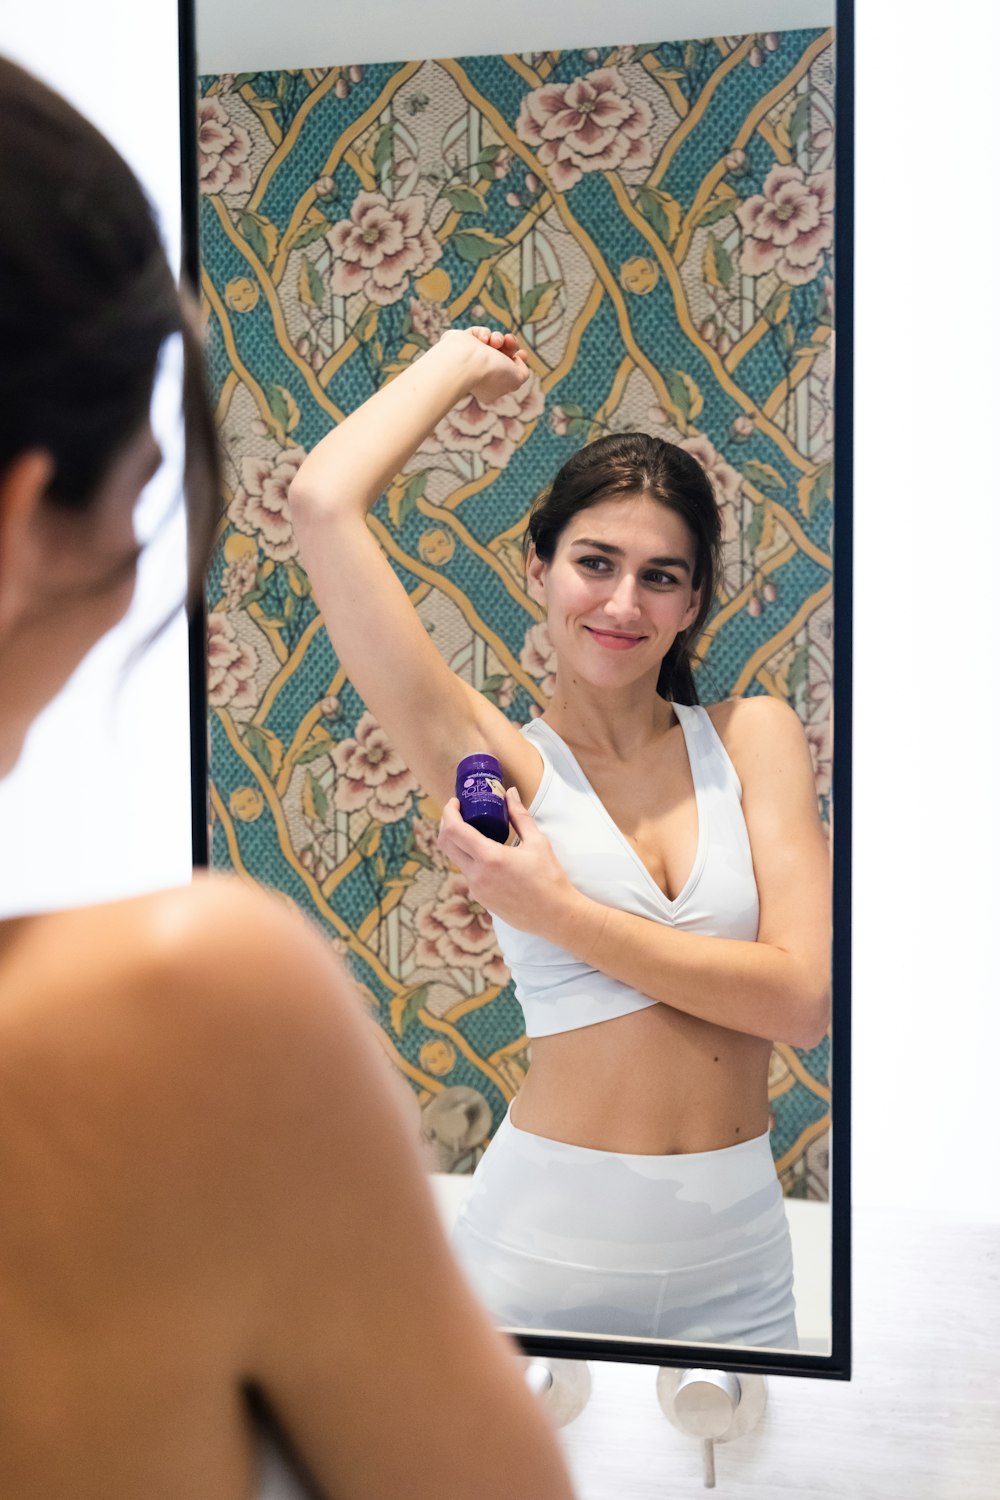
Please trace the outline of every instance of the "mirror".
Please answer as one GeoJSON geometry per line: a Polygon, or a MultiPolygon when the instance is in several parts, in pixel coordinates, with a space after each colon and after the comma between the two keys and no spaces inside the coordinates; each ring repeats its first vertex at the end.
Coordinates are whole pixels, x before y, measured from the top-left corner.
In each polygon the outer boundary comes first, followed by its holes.
{"type": "MultiPolygon", "coordinates": [[[[304,456],[344,417],[454,328],[483,323],[515,332],[527,351],[531,380],[490,408],[466,397],[411,458],[372,510],[369,523],[444,661],[519,726],[544,715],[558,664],[542,606],[526,587],[521,546],[531,505],[575,449],[608,433],[641,431],[680,447],[708,472],[722,519],[722,563],[710,615],[695,645],[694,682],[701,705],[769,695],[792,706],[811,750],[816,808],[832,854],[835,18],[833,0],[676,0],[539,11],[522,3],[489,15],[379,2],[326,8],[301,0],[238,9],[230,0],[195,0],[198,246],[209,370],[225,462],[225,516],[207,586],[207,706],[211,740],[209,862],[278,888],[322,926],[354,975],[378,1043],[419,1106],[441,1209],[482,1296],[527,1347],[665,1362],[687,1350],[753,1367],[838,1371],[832,1328],[846,1337],[847,1255],[832,1256],[834,1206],[846,1247],[846,1059],[831,1102],[831,1039],[775,1043],[680,1013],[663,1076],[690,1099],[678,1134],[605,1150],[597,1122],[589,1144],[517,1128],[508,1113],[544,1046],[558,1040],[597,1099],[618,1079],[618,1122],[636,1117],[612,1037],[622,1018],[531,1039],[489,916],[436,845],[440,814],[340,667],[297,554],[286,490],[304,456]],[[724,1145],[698,1113],[721,1037],[727,1079],[754,1103],[724,1145]],[[468,1218],[490,1161],[488,1208],[468,1218]],[[831,1192],[832,1120],[838,1128],[837,1200],[831,1192]],[[493,1241],[477,1251],[486,1213],[493,1241]]],[[[605,809],[602,836],[662,924],[683,927],[681,901],[703,867],[709,813],[741,848],[739,796],[719,717],[687,708],[671,742],[693,781],[699,853],[672,901],[605,809]]],[[[555,777],[575,777],[601,818],[596,761],[542,730],[555,777]]],[[[847,788],[848,740],[838,745],[837,783],[847,788]]],[[[846,1020],[847,993],[836,985],[834,1011],[846,1020]]],[[[841,662],[837,703],[850,708],[841,662]]],[[[847,572],[837,601],[847,622],[847,572]]]]}

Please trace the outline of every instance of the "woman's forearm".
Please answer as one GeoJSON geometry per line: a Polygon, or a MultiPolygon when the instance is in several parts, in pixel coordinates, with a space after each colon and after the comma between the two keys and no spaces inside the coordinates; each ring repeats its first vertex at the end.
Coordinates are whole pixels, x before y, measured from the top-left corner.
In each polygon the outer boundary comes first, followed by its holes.
{"type": "Polygon", "coordinates": [[[443,339],[355,410],[314,447],[298,470],[288,493],[291,505],[365,514],[442,418],[472,387],[482,358],[482,346],[472,337],[465,339],[443,339]]]}
{"type": "Polygon", "coordinates": [[[803,1048],[815,1047],[822,1038],[829,1023],[829,988],[819,991],[801,971],[792,955],[773,945],[684,932],[638,915],[605,906],[576,891],[566,904],[557,928],[544,935],[589,966],[654,999],[716,1025],[803,1048]]]}

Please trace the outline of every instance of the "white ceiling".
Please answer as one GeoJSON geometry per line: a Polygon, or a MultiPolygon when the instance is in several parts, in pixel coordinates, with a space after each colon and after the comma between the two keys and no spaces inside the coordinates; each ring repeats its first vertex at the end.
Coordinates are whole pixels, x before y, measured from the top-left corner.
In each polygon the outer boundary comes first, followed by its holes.
{"type": "Polygon", "coordinates": [[[195,0],[198,70],[201,74],[309,67],[610,45],[832,25],[836,0],[613,0],[504,0],[496,5],[445,0],[255,0],[195,0]]]}

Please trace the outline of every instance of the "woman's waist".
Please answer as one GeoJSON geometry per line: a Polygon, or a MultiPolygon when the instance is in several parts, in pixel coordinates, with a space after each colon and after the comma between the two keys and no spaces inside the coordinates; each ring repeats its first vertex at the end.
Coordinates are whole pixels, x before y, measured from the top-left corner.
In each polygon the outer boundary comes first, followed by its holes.
{"type": "Polygon", "coordinates": [[[656,1013],[642,1012],[610,1022],[532,1040],[530,1069],[518,1095],[511,1118],[524,1129],[556,1139],[610,1151],[665,1154],[716,1150],[760,1135],[769,1129],[768,1070],[770,1043],[712,1026],[697,1028],[655,1024],[656,1013]]]}

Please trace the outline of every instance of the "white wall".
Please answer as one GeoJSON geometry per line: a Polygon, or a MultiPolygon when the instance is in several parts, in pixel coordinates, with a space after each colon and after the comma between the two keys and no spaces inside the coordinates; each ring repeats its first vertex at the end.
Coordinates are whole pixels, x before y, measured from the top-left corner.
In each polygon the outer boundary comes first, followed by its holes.
{"type": "MultiPolygon", "coordinates": [[[[1000,1047],[1000,960],[991,935],[997,909],[996,662],[990,600],[996,589],[998,483],[992,445],[997,409],[995,281],[989,268],[997,234],[994,153],[998,136],[993,71],[998,22],[985,0],[954,0],[944,32],[937,8],[911,6],[902,25],[896,0],[859,0],[857,212],[854,957],[855,1201],[1000,1220],[1000,1176],[995,1167],[993,1104],[1000,1047]]],[[[0,912],[95,898],[132,883],[137,889],[180,879],[187,856],[188,774],[183,631],[175,631],[167,647],[136,671],[115,733],[99,721],[119,646],[99,648],[35,734],[27,764],[0,794],[0,912]],[[62,774],[75,793],[53,795],[53,777],[62,774]]],[[[138,8],[117,0],[90,0],[85,9],[61,3],[5,19],[2,47],[66,90],[108,130],[156,193],[177,243],[174,7],[164,0],[138,8]]]]}
{"type": "MultiPolygon", "coordinates": [[[[55,908],[188,882],[191,864],[186,625],[183,613],[132,674],[121,682],[121,669],[131,649],[160,621],[184,591],[185,536],[180,508],[142,559],[133,607],[121,625],[94,648],[63,692],[36,723],[17,771],[0,784],[0,915],[55,908]]],[[[0,22],[0,51],[58,89],[113,139],[157,205],[175,272],[180,261],[180,209],[176,7],[167,0],[136,7],[127,0],[52,0],[44,7],[6,6],[0,22]]],[[[176,417],[179,399],[179,338],[171,343],[154,400],[153,423],[167,461],[144,495],[137,525],[140,535],[151,534],[176,497],[182,450],[176,417]]]]}

